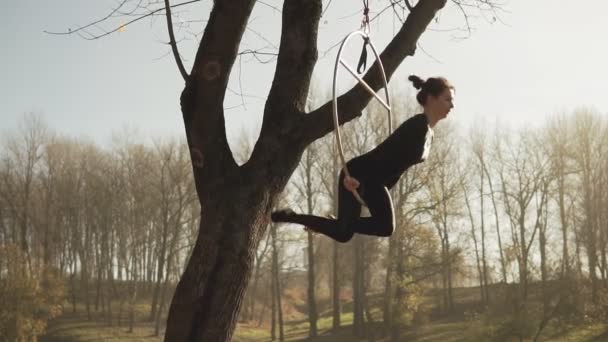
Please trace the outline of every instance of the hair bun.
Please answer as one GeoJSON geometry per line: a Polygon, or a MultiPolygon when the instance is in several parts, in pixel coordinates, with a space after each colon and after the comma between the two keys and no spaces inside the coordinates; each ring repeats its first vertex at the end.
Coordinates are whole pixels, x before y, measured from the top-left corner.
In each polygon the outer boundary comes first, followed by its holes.
{"type": "Polygon", "coordinates": [[[408,78],[408,80],[412,82],[414,87],[417,89],[421,89],[425,82],[424,80],[423,80],[419,77],[415,75],[410,75],[408,78]]]}

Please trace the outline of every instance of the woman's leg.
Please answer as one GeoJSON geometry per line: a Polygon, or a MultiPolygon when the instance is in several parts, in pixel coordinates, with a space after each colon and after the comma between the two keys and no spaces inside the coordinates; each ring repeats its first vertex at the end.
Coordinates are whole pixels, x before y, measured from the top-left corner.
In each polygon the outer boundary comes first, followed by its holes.
{"type": "Polygon", "coordinates": [[[323,234],[339,242],[346,242],[350,240],[354,233],[351,228],[354,222],[358,221],[361,211],[361,206],[350,191],[345,188],[343,184],[344,175],[341,173],[339,180],[338,203],[338,219],[302,214],[298,214],[290,210],[281,210],[273,212],[271,217],[274,222],[286,222],[300,224],[305,226],[316,232],[323,234]]]}
{"type": "Polygon", "coordinates": [[[350,228],[353,232],[362,234],[386,237],[392,235],[395,224],[394,211],[391,197],[387,187],[380,185],[374,185],[366,184],[361,195],[371,213],[371,217],[362,217],[352,223],[350,228]]]}

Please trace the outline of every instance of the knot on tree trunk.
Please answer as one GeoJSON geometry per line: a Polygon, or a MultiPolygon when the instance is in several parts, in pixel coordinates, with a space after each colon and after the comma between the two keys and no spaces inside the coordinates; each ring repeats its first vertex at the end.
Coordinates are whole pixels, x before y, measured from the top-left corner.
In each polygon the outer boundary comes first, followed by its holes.
{"type": "Polygon", "coordinates": [[[220,76],[221,72],[221,64],[216,60],[210,60],[204,65],[202,75],[205,80],[210,81],[214,80],[220,76]]]}
{"type": "Polygon", "coordinates": [[[204,164],[204,157],[202,153],[199,149],[195,147],[191,147],[190,150],[192,165],[197,168],[202,168],[204,164]]]}

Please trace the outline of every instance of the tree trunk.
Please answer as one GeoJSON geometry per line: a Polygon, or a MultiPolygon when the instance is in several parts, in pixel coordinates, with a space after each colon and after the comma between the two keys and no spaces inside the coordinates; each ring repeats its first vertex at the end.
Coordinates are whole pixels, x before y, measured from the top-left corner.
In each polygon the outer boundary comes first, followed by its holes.
{"type": "Polygon", "coordinates": [[[105,288],[105,297],[107,301],[106,305],[107,311],[106,319],[109,325],[113,325],[112,316],[113,312],[112,307],[112,298],[116,298],[117,295],[116,286],[114,279],[114,269],[111,260],[115,259],[114,258],[114,245],[113,240],[114,234],[111,230],[102,241],[104,248],[106,252],[106,257],[104,265],[104,271],[106,275],[107,282],[105,288]]]}
{"type": "Polygon", "coordinates": [[[101,243],[98,241],[100,238],[98,234],[96,234],[97,238],[95,240],[97,241],[93,244],[95,245],[96,266],[97,276],[96,283],[95,312],[99,311],[99,307],[102,295],[102,289],[103,271],[105,267],[103,264],[103,252],[99,249],[101,249],[101,243]]]}
{"type": "Polygon", "coordinates": [[[525,236],[525,229],[524,212],[525,208],[523,206],[520,210],[519,230],[520,236],[519,240],[520,242],[520,250],[521,255],[519,268],[520,278],[520,300],[524,303],[526,302],[528,293],[528,253],[527,244],[525,236]]]}
{"type": "Polygon", "coordinates": [[[481,259],[479,253],[477,240],[474,229],[472,226],[472,233],[474,245],[475,254],[476,258],[476,264],[478,272],[479,285],[480,293],[480,301],[483,302],[484,300],[484,290],[483,275],[483,271],[481,263],[481,259]]]}
{"type": "Polygon", "coordinates": [[[390,327],[392,326],[392,321],[393,317],[392,312],[393,288],[393,270],[395,262],[395,258],[394,256],[397,242],[396,241],[397,237],[394,235],[389,238],[388,254],[387,259],[387,265],[385,281],[385,288],[383,302],[383,320],[385,331],[390,331],[390,327]]]}
{"type": "Polygon", "coordinates": [[[541,283],[542,293],[543,313],[543,317],[547,317],[549,311],[548,308],[549,305],[547,289],[547,279],[546,252],[546,239],[545,230],[541,229],[539,232],[539,244],[541,263],[541,283]]]}
{"type": "Polygon", "coordinates": [[[332,295],[332,328],[334,331],[340,328],[341,322],[341,313],[340,288],[339,267],[339,249],[340,247],[338,241],[333,241],[332,244],[333,248],[332,273],[332,289],[333,287],[332,295]]]}
{"type": "Polygon", "coordinates": [[[475,258],[478,274],[479,283],[480,297],[481,302],[484,302],[484,282],[483,269],[479,251],[476,233],[475,230],[475,223],[473,214],[466,187],[463,182],[462,186],[465,202],[467,208],[469,219],[471,226],[471,237],[474,244],[475,258]]]}
{"type": "MultiPolygon", "coordinates": [[[[168,228],[169,223],[167,222],[168,220],[165,216],[163,224],[161,240],[161,244],[158,256],[158,263],[156,280],[154,288],[152,303],[149,316],[149,320],[152,321],[156,316],[157,307],[163,279],[164,275],[163,274],[165,267],[166,251],[168,228]]],[[[168,215],[166,212],[165,215],[168,215]]]]}
{"type": "MultiPolygon", "coordinates": [[[[332,263],[332,330],[337,331],[341,325],[341,309],[340,292],[341,286],[340,282],[339,269],[340,246],[338,242],[332,239],[332,252],[333,256],[332,263]]],[[[332,201],[334,213],[337,217],[338,199],[338,187],[339,187],[337,174],[339,173],[340,167],[338,160],[336,151],[332,151],[334,157],[332,160],[333,163],[332,168],[333,169],[332,176],[332,201]]]]}
{"type": "Polygon", "coordinates": [[[138,286],[139,277],[139,273],[137,265],[137,258],[134,256],[139,255],[134,251],[132,259],[133,260],[132,271],[132,276],[129,282],[130,293],[129,304],[129,333],[132,333],[134,331],[135,317],[135,306],[137,298],[138,286]]]}
{"type": "Polygon", "coordinates": [[[246,319],[250,320],[254,320],[255,306],[256,301],[257,297],[257,292],[259,280],[262,278],[262,274],[261,270],[265,256],[269,247],[271,246],[271,234],[267,234],[266,240],[264,248],[260,253],[256,255],[255,262],[255,266],[253,286],[252,285],[248,312],[248,316],[247,314],[246,319]]]}
{"type": "MultiPolygon", "coordinates": [[[[399,318],[403,316],[401,313],[405,309],[402,304],[403,299],[405,292],[403,281],[405,273],[405,265],[403,249],[405,247],[400,244],[398,246],[397,258],[396,263],[396,276],[397,282],[395,292],[395,299],[393,303],[394,309],[394,315],[399,318]]],[[[401,342],[401,328],[404,324],[398,320],[400,319],[394,319],[390,330],[391,336],[391,342],[401,342]]]]}
{"type": "Polygon", "coordinates": [[[453,282],[452,279],[452,268],[453,260],[451,253],[450,242],[448,238],[447,227],[445,227],[446,231],[446,241],[447,271],[447,280],[448,308],[449,312],[453,312],[454,310],[453,282]]]}
{"type": "Polygon", "coordinates": [[[558,175],[557,177],[558,185],[558,202],[562,236],[562,275],[569,276],[571,271],[570,263],[570,259],[568,247],[568,227],[566,206],[565,195],[565,181],[564,176],[563,163],[559,163],[557,167],[557,171],[558,175]]]}
{"type": "MultiPolygon", "coordinates": [[[[274,258],[274,252],[272,252],[272,257],[273,261],[272,263],[271,280],[270,278],[271,286],[271,339],[272,341],[276,340],[276,336],[277,316],[278,316],[277,311],[277,298],[276,294],[277,290],[276,290],[274,258]]],[[[262,321],[263,317],[260,317],[260,322],[262,321]]]]}
{"type": "MultiPolygon", "coordinates": [[[[367,295],[367,290],[370,286],[369,281],[370,283],[370,278],[366,276],[362,283],[364,283],[363,288],[363,307],[365,315],[366,324],[366,328],[365,330],[367,337],[368,342],[374,342],[376,337],[375,332],[374,325],[375,323],[372,316],[371,309],[367,295]]],[[[368,274],[370,272],[365,272],[368,274]]]]}
{"type": "Polygon", "coordinates": [[[160,296],[160,303],[156,315],[155,332],[155,336],[159,336],[160,332],[161,320],[164,311],[166,311],[166,299],[169,286],[171,279],[171,275],[175,266],[179,263],[178,258],[178,253],[177,248],[180,238],[183,212],[180,204],[180,210],[176,220],[176,224],[173,231],[173,235],[169,244],[169,249],[167,253],[166,264],[166,271],[164,275],[165,278],[163,287],[160,296]]]}
{"type": "Polygon", "coordinates": [[[75,253],[71,247],[69,254],[71,255],[70,257],[68,269],[69,268],[71,269],[70,276],[70,282],[72,309],[72,313],[76,313],[77,290],[76,285],[76,278],[75,253]]]}
{"type": "Polygon", "coordinates": [[[276,298],[275,305],[276,303],[276,311],[278,319],[277,323],[279,328],[279,340],[284,342],[284,327],[281,296],[282,294],[280,278],[279,259],[277,246],[276,225],[272,225],[271,229],[273,250],[273,259],[272,261],[273,265],[272,280],[274,283],[274,292],[273,294],[276,298]]]}
{"type": "MultiPolygon", "coordinates": [[[[480,185],[480,203],[481,209],[480,220],[481,236],[482,258],[482,262],[483,286],[484,290],[483,302],[486,306],[489,302],[488,275],[488,271],[486,253],[485,223],[484,216],[485,212],[484,207],[484,175],[483,170],[480,170],[480,178],[481,176],[480,185]]],[[[483,156],[482,160],[481,164],[483,164],[483,156]]]]}
{"type": "Polygon", "coordinates": [[[313,235],[310,231],[307,233],[308,237],[308,246],[307,250],[308,264],[308,294],[307,298],[308,302],[309,330],[309,337],[317,337],[317,312],[315,296],[315,279],[314,256],[314,244],[313,235]]]}
{"type": "MultiPolygon", "coordinates": [[[[154,290],[157,283],[160,291],[160,284],[162,284],[158,282],[158,272],[155,278],[155,271],[154,266],[164,262],[159,259],[166,257],[165,254],[161,254],[163,251],[153,248],[153,245],[155,245],[155,238],[153,235],[153,229],[146,229],[147,238],[142,247],[144,251],[141,253],[148,256],[142,260],[143,264],[142,269],[142,285],[145,284],[145,289],[142,289],[142,292],[150,294],[154,290]],[[144,279],[143,275],[145,275],[145,279],[144,279]],[[155,283],[153,286],[153,282],[155,283]]],[[[153,316],[149,319],[153,321],[153,316]]],[[[158,271],[158,266],[155,270],[158,271]]]]}
{"type": "MultiPolygon", "coordinates": [[[[314,241],[312,232],[308,231],[307,235],[308,241],[307,253],[308,267],[308,278],[307,299],[308,307],[309,329],[309,337],[317,337],[317,314],[315,290],[316,283],[315,280],[315,272],[314,241]]],[[[303,165],[305,176],[305,193],[307,205],[307,211],[309,215],[313,215],[314,207],[313,201],[315,194],[313,190],[313,173],[315,161],[318,157],[318,150],[312,146],[309,146],[305,153],[303,165]]]]}
{"type": "Polygon", "coordinates": [[[441,249],[441,258],[442,268],[441,272],[442,278],[442,296],[443,300],[442,303],[443,313],[449,313],[450,309],[449,303],[448,286],[448,278],[447,273],[449,261],[449,258],[446,245],[445,238],[442,237],[441,240],[442,244],[441,249]]]}
{"type": "Polygon", "coordinates": [[[168,289],[169,280],[168,277],[167,278],[164,282],[163,287],[161,291],[158,310],[157,311],[155,321],[155,336],[159,336],[160,335],[162,316],[165,310],[166,306],[166,300],[168,289]]]}
{"type": "Polygon", "coordinates": [[[365,331],[363,315],[363,296],[364,298],[363,289],[364,266],[363,259],[363,238],[357,234],[353,238],[354,252],[355,256],[354,261],[353,288],[353,334],[358,337],[362,337],[365,335],[365,331]]]}
{"type": "Polygon", "coordinates": [[[497,202],[496,201],[493,186],[492,179],[487,168],[486,168],[484,162],[484,171],[488,180],[488,184],[490,189],[491,198],[493,206],[494,212],[495,221],[497,237],[499,253],[500,257],[502,281],[507,285],[507,278],[506,263],[503,249],[501,236],[497,202]]]}

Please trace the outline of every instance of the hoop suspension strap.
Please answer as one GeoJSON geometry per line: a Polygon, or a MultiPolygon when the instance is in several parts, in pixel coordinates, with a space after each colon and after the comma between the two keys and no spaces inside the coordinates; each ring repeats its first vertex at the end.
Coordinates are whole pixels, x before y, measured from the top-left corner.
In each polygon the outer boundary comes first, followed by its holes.
{"type": "Polygon", "coordinates": [[[366,67],[367,53],[367,46],[369,43],[369,38],[364,36],[363,41],[363,45],[360,57],[358,63],[357,67],[357,71],[360,75],[361,74],[365,71],[366,67]]]}
{"type": "MultiPolygon", "coordinates": [[[[364,40],[360,57],[358,62],[357,69],[357,73],[361,74],[365,71],[366,67],[367,55],[367,46],[369,43],[369,38],[370,37],[366,36],[362,39],[364,40]]],[[[369,0],[363,0],[363,4],[364,8],[363,12],[363,16],[361,24],[361,28],[364,32],[369,33],[369,0]]]]}

